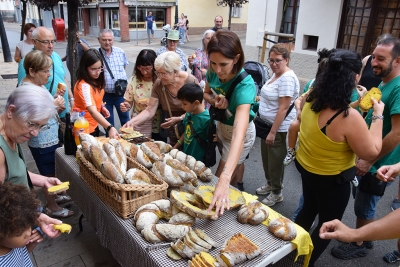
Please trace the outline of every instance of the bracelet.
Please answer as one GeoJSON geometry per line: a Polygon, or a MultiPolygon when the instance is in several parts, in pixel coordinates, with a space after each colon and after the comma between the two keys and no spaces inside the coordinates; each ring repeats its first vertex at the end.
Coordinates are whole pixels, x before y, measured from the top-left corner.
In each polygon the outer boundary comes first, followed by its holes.
{"type": "Polygon", "coordinates": [[[70,98],[69,100],[70,102],[75,100],[75,98],[70,98]]]}
{"type": "Polygon", "coordinates": [[[382,115],[372,115],[371,119],[373,120],[371,121],[374,121],[378,119],[382,120],[383,121],[384,120],[384,116],[382,115]]]}
{"type": "Polygon", "coordinates": [[[182,142],[179,140],[176,141],[181,145],[179,146],[182,146],[182,142]]]}
{"type": "Polygon", "coordinates": [[[111,128],[113,128],[113,125],[110,124],[106,129],[107,132],[110,131],[111,128]]]}

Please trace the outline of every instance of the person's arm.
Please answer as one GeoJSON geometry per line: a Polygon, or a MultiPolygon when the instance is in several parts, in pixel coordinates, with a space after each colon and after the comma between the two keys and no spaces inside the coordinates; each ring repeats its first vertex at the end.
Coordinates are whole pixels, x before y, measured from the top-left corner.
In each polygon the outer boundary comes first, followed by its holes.
{"type": "Polygon", "coordinates": [[[335,220],[323,223],[320,229],[320,239],[336,239],[343,242],[360,242],[366,240],[384,240],[391,239],[400,238],[400,227],[397,226],[400,219],[400,209],[397,209],[384,217],[378,220],[372,222],[360,228],[356,229],[351,229],[338,220],[335,220]]]}
{"type": "Polygon", "coordinates": [[[230,207],[229,198],[229,187],[232,175],[236,168],[243,148],[244,142],[245,137],[248,126],[249,115],[250,111],[250,104],[243,104],[236,107],[235,120],[234,120],[232,136],[231,145],[225,165],[219,178],[213,195],[213,199],[208,209],[209,213],[216,205],[215,215],[218,216],[223,214],[224,210],[224,204],[227,209],[231,208],[230,207]],[[221,201],[226,199],[226,202],[221,201]]]}
{"type": "Polygon", "coordinates": [[[128,121],[123,127],[133,127],[137,125],[141,125],[142,124],[148,120],[153,118],[157,110],[159,103],[159,99],[152,97],[151,97],[148,105],[145,110],[144,110],[139,114],[128,121]]]}
{"type": "MultiPolygon", "coordinates": [[[[101,112],[98,112],[96,106],[92,105],[87,107],[86,107],[91,116],[105,129],[107,129],[108,128],[110,124],[106,119],[107,116],[104,116],[99,113],[101,112]]],[[[119,135],[117,130],[113,127],[112,126],[108,132],[109,137],[112,139],[119,138],[119,135]]],[[[102,105],[102,109],[105,109],[104,113],[106,113],[107,115],[108,110],[104,107],[102,105]]],[[[109,114],[108,112],[108,116],[109,118],[109,114]]]]}
{"type": "Polygon", "coordinates": [[[183,150],[184,136],[184,134],[183,134],[174,146],[173,148],[176,149],[183,150]]]}
{"type": "Polygon", "coordinates": [[[400,173],[400,162],[398,163],[393,165],[385,166],[380,167],[377,171],[377,178],[385,182],[390,182],[395,180],[395,176],[396,178],[400,173]]]}
{"type": "Polygon", "coordinates": [[[18,63],[21,61],[22,57],[21,52],[17,46],[16,48],[14,58],[14,60],[18,63]]]}
{"type": "Polygon", "coordinates": [[[265,141],[267,145],[272,146],[274,143],[277,131],[285,119],[286,114],[288,109],[289,109],[292,97],[288,96],[284,96],[286,97],[279,97],[279,108],[269,134],[268,135],[265,141]]]}
{"type": "Polygon", "coordinates": [[[38,225],[43,232],[49,237],[51,238],[55,238],[62,234],[61,233],[59,230],[55,230],[53,227],[54,224],[62,224],[62,221],[50,217],[45,214],[41,213],[37,219],[38,223],[38,225]]]}
{"type": "Polygon", "coordinates": [[[82,41],[80,38],[78,32],[77,34],[77,44],[81,46],[84,51],[86,51],[90,49],[90,47],[88,43],[82,39],[82,41]]]}

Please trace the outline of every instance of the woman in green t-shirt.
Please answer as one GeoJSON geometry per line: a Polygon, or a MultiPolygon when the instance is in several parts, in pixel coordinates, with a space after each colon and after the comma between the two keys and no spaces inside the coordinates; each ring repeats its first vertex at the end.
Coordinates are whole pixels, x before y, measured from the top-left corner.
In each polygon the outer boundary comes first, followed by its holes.
{"type": "Polygon", "coordinates": [[[209,68],[206,77],[207,82],[204,92],[204,99],[214,107],[220,109],[227,109],[225,119],[217,122],[217,127],[218,147],[221,153],[221,158],[215,175],[219,178],[209,210],[216,206],[216,216],[223,214],[224,210],[230,208],[229,199],[229,184],[236,186],[237,177],[243,176],[244,168],[244,161],[255,141],[255,127],[253,122],[254,114],[252,107],[256,94],[256,90],[253,78],[249,75],[236,85],[229,100],[225,97],[227,94],[231,85],[238,76],[244,71],[243,67],[244,63],[244,53],[239,39],[237,35],[231,31],[219,30],[210,40],[207,47],[207,53],[209,56],[209,68]]]}

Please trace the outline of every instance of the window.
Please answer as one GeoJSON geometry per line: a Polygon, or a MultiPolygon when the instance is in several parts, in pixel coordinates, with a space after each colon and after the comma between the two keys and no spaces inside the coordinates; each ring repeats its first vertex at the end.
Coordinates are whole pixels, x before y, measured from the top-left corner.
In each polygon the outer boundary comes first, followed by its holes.
{"type": "Polygon", "coordinates": [[[231,17],[235,17],[240,18],[241,16],[241,9],[243,8],[237,7],[232,7],[231,17]]]}
{"type": "MultiPolygon", "coordinates": [[[[165,25],[165,9],[159,8],[152,8],[150,9],[146,8],[138,8],[137,10],[137,14],[138,28],[141,29],[146,29],[146,27],[145,23],[148,12],[152,12],[152,14],[154,17],[156,22],[157,28],[160,28],[165,25]]],[[[136,28],[136,8],[134,7],[130,7],[128,12],[129,24],[129,28],[136,28]]]]}
{"type": "Polygon", "coordinates": [[[98,27],[99,26],[98,23],[98,10],[96,9],[90,9],[89,16],[90,26],[94,27],[98,27]]]}
{"type": "Polygon", "coordinates": [[[298,15],[300,0],[286,0],[284,6],[280,32],[282,33],[293,34],[294,34],[295,37],[296,32],[298,15]]]}

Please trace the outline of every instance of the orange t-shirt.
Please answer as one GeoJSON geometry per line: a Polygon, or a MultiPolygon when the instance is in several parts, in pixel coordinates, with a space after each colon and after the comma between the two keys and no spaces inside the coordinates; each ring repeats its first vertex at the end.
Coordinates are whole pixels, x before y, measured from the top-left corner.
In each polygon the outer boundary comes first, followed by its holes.
{"type": "Polygon", "coordinates": [[[74,104],[73,108],[79,108],[80,112],[84,111],[85,113],[84,117],[88,120],[89,124],[89,132],[91,133],[95,130],[98,125],[98,123],[90,114],[87,109],[87,107],[92,106],[96,106],[97,111],[100,112],[102,105],[103,97],[105,93],[104,90],[95,90],[87,83],[83,80],[81,80],[75,84],[74,91],[74,104]]]}

